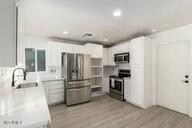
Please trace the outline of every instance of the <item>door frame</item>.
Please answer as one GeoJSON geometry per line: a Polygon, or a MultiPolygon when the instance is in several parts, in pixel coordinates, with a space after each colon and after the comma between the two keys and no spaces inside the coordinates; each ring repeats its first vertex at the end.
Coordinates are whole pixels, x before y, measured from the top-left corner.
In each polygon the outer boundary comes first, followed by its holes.
{"type": "Polygon", "coordinates": [[[153,101],[154,105],[158,105],[158,65],[157,67],[158,63],[158,47],[162,45],[166,45],[180,42],[186,41],[190,43],[189,46],[190,44],[189,53],[190,53],[189,57],[190,61],[189,59],[190,70],[189,68],[190,72],[189,75],[188,96],[188,108],[187,112],[188,111],[187,115],[191,117],[192,117],[192,39],[182,39],[180,40],[173,40],[161,42],[155,43],[157,42],[154,42],[153,47],[153,54],[154,52],[153,57],[153,101]]]}

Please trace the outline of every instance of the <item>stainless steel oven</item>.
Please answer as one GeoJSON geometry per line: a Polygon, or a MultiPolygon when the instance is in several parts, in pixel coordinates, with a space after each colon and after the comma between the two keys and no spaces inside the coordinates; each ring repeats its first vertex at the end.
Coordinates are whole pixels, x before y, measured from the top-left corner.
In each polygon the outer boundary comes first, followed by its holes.
{"type": "Polygon", "coordinates": [[[125,79],[121,78],[110,77],[110,94],[109,92],[110,96],[111,96],[118,99],[123,100],[124,100],[124,80],[125,79]]]}
{"type": "Polygon", "coordinates": [[[115,54],[114,57],[115,63],[129,63],[129,53],[122,53],[118,54],[115,54]]]}
{"type": "Polygon", "coordinates": [[[118,76],[110,76],[110,85],[109,94],[110,96],[123,101],[124,99],[124,85],[125,87],[124,82],[124,78],[129,77],[131,77],[131,71],[127,69],[120,69],[118,73],[118,76]]]}

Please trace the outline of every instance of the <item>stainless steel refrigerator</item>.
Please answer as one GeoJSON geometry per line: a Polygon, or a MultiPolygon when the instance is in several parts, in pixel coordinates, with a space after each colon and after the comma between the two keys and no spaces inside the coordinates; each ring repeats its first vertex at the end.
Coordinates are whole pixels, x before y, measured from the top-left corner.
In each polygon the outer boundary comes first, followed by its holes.
{"type": "Polygon", "coordinates": [[[78,54],[63,53],[62,56],[62,75],[65,79],[65,97],[66,105],[72,105],[81,103],[85,102],[90,101],[91,95],[91,59],[90,55],[78,54]]]}

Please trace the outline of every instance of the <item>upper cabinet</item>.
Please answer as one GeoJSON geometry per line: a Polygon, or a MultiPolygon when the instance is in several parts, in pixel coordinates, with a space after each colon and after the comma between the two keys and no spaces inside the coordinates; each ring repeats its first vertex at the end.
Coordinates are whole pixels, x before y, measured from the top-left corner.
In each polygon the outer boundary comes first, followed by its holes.
{"type": "Polygon", "coordinates": [[[107,48],[103,48],[103,65],[108,65],[108,49],[107,48]]]}
{"type": "Polygon", "coordinates": [[[89,43],[84,46],[85,45],[80,45],[67,43],[59,42],[49,41],[48,44],[48,59],[49,65],[54,66],[61,66],[61,59],[62,53],[69,53],[86,54],[90,54],[92,58],[103,58],[103,47],[102,45],[92,44],[89,43]]]}
{"type": "Polygon", "coordinates": [[[48,41],[48,51],[49,61],[49,65],[54,66],[61,66],[61,61],[62,53],[71,53],[73,52],[73,48],[72,44],[67,43],[57,42],[50,41],[49,43],[48,41]]]}
{"type": "Polygon", "coordinates": [[[108,48],[108,64],[106,65],[115,65],[114,59],[114,55],[116,52],[116,51],[115,47],[112,47],[108,48]]]}
{"type": "Polygon", "coordinates": [[[146,38],[145,37],[141,37],[139,38],[138,38],[131,40],[131,48],[130,61],[132,65],[143,65],[144,63],[144,46],[146,43],[145,44],[146,40],[145,42],[146,38]]]}
{"type": "Polygon", "coordinates": [[[103,58],[103,45],[94,44],[90,43],[86,43],[88,44],[84,44],[86,45],[84,46],[86,50],[86,53],[91,55],[92,58],[103,58]]]}
{"type": "MultiPolygon", "coordinates": [[[[104,63],[104,65],[105,65],[108,66],[106,65],[110,66],[113,65],[111,66],[115,65],[114,59],[114,55],[116,54],[130,52],[130,44],[132,44],[128,41],[129,42],[125,42],[111,47],[107,49],[107,63],[104,63]]],[[[106,54],[106,52],[104,55],[106,56],[105,54],[106,54]]]]}
{"type": "Polygon", "coordinates": [[[0,0],[0,67],[12,67],[16,65],[16,5],[14,0],[0,0]]]}
{"type": "Polygon", "coordinates": [[[74,53],[85,54],[86,52],[86,51],[83,45],[77,45],[73,44],[72,47],[72,52],[74,53]]]}

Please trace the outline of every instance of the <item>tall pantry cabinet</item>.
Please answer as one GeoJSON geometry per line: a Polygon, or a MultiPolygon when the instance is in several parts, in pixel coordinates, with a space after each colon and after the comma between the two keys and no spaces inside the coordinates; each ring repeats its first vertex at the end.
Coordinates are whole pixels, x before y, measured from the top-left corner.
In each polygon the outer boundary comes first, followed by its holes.
{"type": "Polygon", "coordinates": [[[152,87],[153,89],[152,82],[152,43],[150,38],[144,37],[141,37],[131,40],[130,55],[130,59],[131,75],[131,79],[130,83],[125,85],[125,97],[126,101],[127,101],[143,108],[146,108],[152,105],[152,98],[153,100],[152,93],[152,87]]]}

